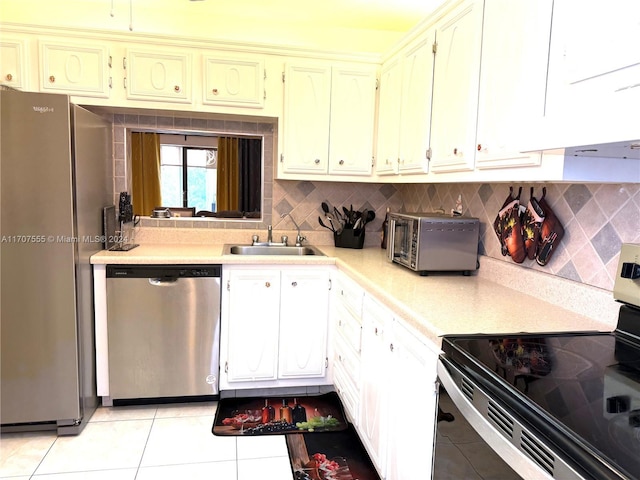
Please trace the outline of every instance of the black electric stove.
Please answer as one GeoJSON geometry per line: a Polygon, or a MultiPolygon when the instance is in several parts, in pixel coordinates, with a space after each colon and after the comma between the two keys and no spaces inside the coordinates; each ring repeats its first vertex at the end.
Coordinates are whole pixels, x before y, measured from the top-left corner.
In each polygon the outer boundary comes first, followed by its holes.
{"type": "MultiPolygon", "coordinates": [[[[620,309],[617,329],[610,333],[578,332],[535,334],[444,336],[441,361],[449,373],[454,372],[454,384],[471,404],[474,386],[484,392],[487,421],[497,427],[497,431],[518,447],[550,476],[560,478],[607,479],[640,479],[640,308],[627,301],[620,309]],[[528,439],[512,438],[512,419],[546,448],[520,448],[528,439]],[[553,466],[558,456],[566,463],[561,470],[553,466]],[[492,402],[501,406],[492,413],[492,402]],[[508,412],[504,419],[500,416],[502,411],[508,412]]],[[[629,279],[640,293],[640,267],[636,266],[637,277],[629,279]]]]}

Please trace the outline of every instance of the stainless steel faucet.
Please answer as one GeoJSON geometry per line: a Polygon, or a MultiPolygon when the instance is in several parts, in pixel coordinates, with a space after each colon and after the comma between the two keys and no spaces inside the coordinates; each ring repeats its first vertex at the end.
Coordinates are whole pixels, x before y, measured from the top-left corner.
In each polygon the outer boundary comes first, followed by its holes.
{"type": "Polygon", "coordinates": [[[302,236],[300,230],[300,228],[293,218],[290,213],[283,213],[282,215],[281,213],[281,218],[286,218],[284,217],[289,216],[295,226],[297,230],[297,233],[295,246],[302,246],[302,242],[306,240],[306,237],[302,236]]]}

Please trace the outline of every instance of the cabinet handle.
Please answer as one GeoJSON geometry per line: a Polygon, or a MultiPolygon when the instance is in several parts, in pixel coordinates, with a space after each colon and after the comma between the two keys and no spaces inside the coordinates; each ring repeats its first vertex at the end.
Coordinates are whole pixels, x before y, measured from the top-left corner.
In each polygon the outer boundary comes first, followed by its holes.
{"type": "Polygon", "coordinates": [[[294,281],[290,284],[294,287],[298,286],[297,285],[297,282],[295,281],[294,281]]]}
{"type": "Polygon", "coordinates": [[[55,83],[55,76],[53,75],[52,74],[49,78],[50,83],[55,83]]]}
{"type": "Polygon", "coordinates": [[[265,282],[266,289],[267,287],[268,289],[271,285],[270,282],[265,282]]]}
{"type": "Polygon", "coordinates": [[[176,85],[175,87],[174,85],[174,91],[177,93],[179,93],[181,89],[180,86],[176,85]]]}
{"type": "Polygon", "coordinates": [[[376,327],[375,326],[374,331],[374,332],[377,337],[378,333],[378,328],[376,327]]]}
{"type": "Polygon", "coordinates": [[[13,78],[12,73],[11,75],[10,73],[6,75],[6,80],[11,81],[13,78]]]}
{"type": "Polygon", "coordinates": [[[314,162],[316,165],[320,163],[320,159],[315,159],[314,162]]]}
{"type": "Polygon", "coordinates": [[[218,90],[217,88],[213,88],[212,91],[212,92],[214,95],[218,95],[218,90]]]}
{"type": "Polygon", "coordinates": [[[482,151],[482,144],[478,144],[477,147],[477,151],[482,151]]]}
{"type": "Polygon", "coordinates": [[[394,351],[394,347],[392,343],[390,345],[390,351],[392,352],[394,351]]]}
{"type": "Polygon", "coordinates": [[[338,322],[338,326],[342,326],[342,322],[340,319],[338,322]]]}
{"type": "Polygon", "coordinates": [[[344,160],[340,160],[339,163],[339,165],[344,165],[345,161],[344,160]]]}

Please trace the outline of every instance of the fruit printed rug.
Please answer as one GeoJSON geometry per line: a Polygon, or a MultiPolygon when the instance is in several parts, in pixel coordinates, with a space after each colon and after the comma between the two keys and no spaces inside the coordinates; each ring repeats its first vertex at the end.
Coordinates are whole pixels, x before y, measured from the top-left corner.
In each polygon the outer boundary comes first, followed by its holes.
{"type": "Polygon", "coordinates": [[[308,433],[289,435],[286,438],[290,461],[294,480],[381,480],[352,426],[341,432],[332,432],[319,435],[308,433]]]}
{"type": "Polygon", "coordinates": [[[219,401],[213,426],[212,433],[218,436],[241,435],[256,435],[331,432],[344,430],[348,427],[345,417],[343,408],[338,396],[334,391],[323,395],[316,395],[289,397],[266,397],[224,398],[219,401]]]}

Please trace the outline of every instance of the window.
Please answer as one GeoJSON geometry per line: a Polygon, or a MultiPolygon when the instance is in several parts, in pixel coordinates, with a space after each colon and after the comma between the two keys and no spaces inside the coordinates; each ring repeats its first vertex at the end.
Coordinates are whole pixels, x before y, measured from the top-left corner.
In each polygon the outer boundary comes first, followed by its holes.
{"type": "Polygon", "coordinates": [[[216,163],[217,157],[217,148],[194,147],[166,144],[162,138],[160,151],[161,159],[161,187],[162,205],[172,207],[195,207],[196,211],[204,210],[216,212],[217,167],[216,163]]]}

